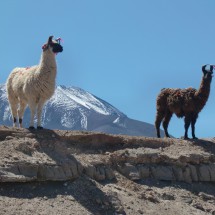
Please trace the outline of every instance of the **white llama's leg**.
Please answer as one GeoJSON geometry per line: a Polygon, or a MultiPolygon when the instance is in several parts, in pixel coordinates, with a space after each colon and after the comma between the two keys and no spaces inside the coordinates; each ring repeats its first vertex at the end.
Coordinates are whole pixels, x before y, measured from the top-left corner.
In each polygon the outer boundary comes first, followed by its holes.
{"type": "Polygon", "coordinates": [[[14,97],[12,99],[12,97],[8,95],[8,98],[9,102],[12,115],[13,119],[13,127],[17,127],[17,116],[18,102],[18,98],[14,97]]]}
{"type": "Polygon", "coordinates": [[[19,122],[19,126],[22,128],[23,127],[22,124],[23,117],[25,109],[26,109],[27,103],[24,101],[20,101],[20,105],[18,111],[19,122]]]}
{"type": "Polygon", "coordinates": [[[37,129],[43,129],[43,127],[41,125],[41,120],[42,110],[45,102],[44,101],[40,101],[38,105],[37,112],[37,129]]]}

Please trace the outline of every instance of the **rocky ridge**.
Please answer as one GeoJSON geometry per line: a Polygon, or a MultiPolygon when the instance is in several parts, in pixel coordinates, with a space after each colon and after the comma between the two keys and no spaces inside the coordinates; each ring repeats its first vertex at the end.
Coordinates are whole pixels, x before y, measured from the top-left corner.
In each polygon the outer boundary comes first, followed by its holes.
{"type": "MultiPolygon", "coordinates": [[[[26,129],[12,128],[1,126],[0,131],[0,191],[1,195],[0,205],[6,202],[10,205],[12,198],[17,198],[21,201],[23,195],[31,199],[33,205],[35,200],[42,193],[46,193],[46,198],[41,200],[36,214],[44,214],[38,210],[45,200],[50,203],[54,198],[57,202],[63,199],[65,203],[73,202],[67,207],[78,206],[74,214],[187,214],[215,214],[215,189],[212,184],[215,180],[215,139],[184,140],[169,138],[160,139],[147,137],[140,137],[121,135],[113,135],[102,133],[76,131],[54,130],[30,131],[26,129]],[[21,193],[19,199],[17,193],[21,193]],[[55,194],[55,185],[57,187],[55,194]],[[18,186],[17,182],[21,182],[18,186]]],[[[73,214],[65,208],[63,208],[63,214],[73,214]]],[[[54,206],[46,209],[46,213],[51,213],[54,206]]],[[[28,214],[25,209],[19,214],[28,214]]],[[[10,214],[11,208],[4,214],[10,214]]]]}

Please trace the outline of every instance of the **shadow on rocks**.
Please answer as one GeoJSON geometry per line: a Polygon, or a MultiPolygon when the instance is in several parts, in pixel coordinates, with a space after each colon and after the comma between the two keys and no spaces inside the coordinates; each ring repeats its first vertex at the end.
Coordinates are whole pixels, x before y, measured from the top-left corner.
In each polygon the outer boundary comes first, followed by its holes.
{"type": "Polygon", "coordinates": [[[71,202],[69,201],[75,202],[81,205],[93,214],[113,214],[119,210],[116,204],[112,201],[113,197],[110,195],[105,193],[100,189],[98,187],[95,182],[84,176],[74,181],[58,182],[49,181],[45,182],[16,183],[10,184],[12,183],[0,183],[0,195],[3,197],[15,198],[24,199],[32,199],[37,198],[41,201],[47,201],[51,199],[56,199],[56,198],[62,202],[71,202]]]}

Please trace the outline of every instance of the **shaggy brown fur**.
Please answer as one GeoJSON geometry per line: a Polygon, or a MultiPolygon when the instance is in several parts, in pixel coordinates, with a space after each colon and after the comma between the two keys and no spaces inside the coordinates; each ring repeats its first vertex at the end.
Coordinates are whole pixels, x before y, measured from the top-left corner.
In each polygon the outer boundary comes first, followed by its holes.
{"type": "Polygon", "coordinates": [[[195,124],[198,117],[199,112],[203,109],[208,99],[210,92],[210,86],[212,78],[213,70],[213,66],[210,66],[210,70],[206,70],[206,65],[202,67],[203,75],[199,90],[193,88],[179,89],[163,88],[157,98],[157,107],[156,105],[157,111],[155,125],[157,133],[157,137],[160,137],[160,125],[163,120],[163,126],[166,137],[170,137],[167,130],[169,122],[171,118],[173,113],[178,117],[185,117],[184,122],[185,120],[185,133],[184,138],[187,139],[188,137],[188,129],[191,123],[192,131],[192,136],[194,139],[196,138],[195,133],[195,124]]]}

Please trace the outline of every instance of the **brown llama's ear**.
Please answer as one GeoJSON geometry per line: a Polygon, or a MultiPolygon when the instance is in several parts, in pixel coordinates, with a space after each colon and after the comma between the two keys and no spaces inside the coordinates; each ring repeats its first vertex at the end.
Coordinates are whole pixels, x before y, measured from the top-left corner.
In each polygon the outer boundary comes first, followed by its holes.
{"type": "Polygon", "coordinates": [[[206,71],[206,66],[208,65],[204,65],[203,67],[202,65],[202,71],[204,74],[208,71],[206,71]]]}

